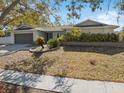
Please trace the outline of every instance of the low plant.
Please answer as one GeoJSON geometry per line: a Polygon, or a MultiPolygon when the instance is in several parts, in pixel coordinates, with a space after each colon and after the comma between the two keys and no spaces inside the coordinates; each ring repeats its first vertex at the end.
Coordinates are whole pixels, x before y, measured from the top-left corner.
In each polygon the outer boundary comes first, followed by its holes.
{"type": "Polygon", "coordinates": [[[54,48],[59,46],[60,44],[59,40],[57,39],[50,39],[50,41],[49,39],[47,43],[49,48],[54,48]]]}
{"type": "Polygon", "coordinates": [[[10,36],[11,35],[11,31],[5,31],[5,36],[10,36]]]}
{"type": "Polygon", "coordinates": [[[121,39],[121,41],[124,41],[124,27],[123,27],[119,34],[119,35],[121,39]]]}
{"type": "Polygon", "coordinates": [[[1,31],[0,32],[0,37],[4,37],[5,36],[5,32],[1,31]]]}
{"type": "Polygon", "coordinates": [[[65,31],[64,36],[65,41],[73,41],[71,32],[66,32],[65,31]]]}
{"type": "Polygon", "coordinates": [[[37,42],[35,43],[39,45],[43,48],[45,47],[43,46],[45,43],[45,42],[43,37],[38,37],[35,42],[37,42]]]}
{"type": "Polygon", "coordinates": [[[65,40],[64,35],[61,35],[58,39],[59,43],[62,44],[65,40]]]}
{"type": "Polygon", "coordinates": [[[79,41],[81,33],[79,29],[74,27],[72,29],[71,35],[72,34],[73,41],[79,41]]]}
{"type": "Polygon", "coordinates": [[[67,41],[79,41],[80,39],[81,33],[79,29],[74,27],[73,27],[71,32],[65,32],[64,37],[66,42],[67,41]]]}

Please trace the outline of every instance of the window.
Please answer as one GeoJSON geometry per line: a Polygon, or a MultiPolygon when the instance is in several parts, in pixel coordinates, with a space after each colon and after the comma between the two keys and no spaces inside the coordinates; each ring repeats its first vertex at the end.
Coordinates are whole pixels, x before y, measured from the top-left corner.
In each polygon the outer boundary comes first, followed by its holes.
{"type": "Polygon", "coordinates": [[[59,32],[57,32],[57,37],[58,39],[61,35],[61,33],[59,32]]]}

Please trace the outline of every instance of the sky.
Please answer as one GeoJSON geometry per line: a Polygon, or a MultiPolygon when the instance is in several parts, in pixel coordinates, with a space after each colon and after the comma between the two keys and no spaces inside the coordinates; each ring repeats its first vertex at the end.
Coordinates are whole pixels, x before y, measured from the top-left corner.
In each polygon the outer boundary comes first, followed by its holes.
{"type": "MultiPolygon", "coordinates": [[[[78,19],[74,20],[74,21],[75,24],[83,21],[89,19],[104,23],[114,25],[118,25],[121,27],[118,29],[116,29],[116,31],[120,30],[124,25],[124,15],[121,15],[119,19],[119,23],[117,22],[118,12],[113,6],[115,5],[115,0],[111,0],[113,1],[110,3],[110,5],[111,6],[108,11],[108,2],[106,2],[110,0],[104,0],[107,1],[103,4],[102,5],[102,10],[97,9],[95,12],[92,12],[90,8],[88,7],[84,7],[86,8],[81,11],[81,15],[80,19],[78,19]]],[[[57,13],[61,16],[62,20],[62,24],[67,25],[69,22],[67,20],[67,14],[66,16],[67,11],[65,7],[64,8],[65,4],[63,4],[60,9],[59,13],[57,13]]],[[[70,20],[70,22],[73,21],[73,20],[70,20]]]]}

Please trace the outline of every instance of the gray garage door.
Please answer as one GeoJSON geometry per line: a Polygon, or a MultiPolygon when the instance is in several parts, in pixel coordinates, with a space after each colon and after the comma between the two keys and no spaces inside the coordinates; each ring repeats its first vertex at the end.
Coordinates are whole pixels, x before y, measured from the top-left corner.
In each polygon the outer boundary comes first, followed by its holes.
{"type": "Polygon", "coordinates": [[[15,43],[18,44],[29,44],[33,43],[33,34],[32,33],[29,33],[25,34],[15,34],[15,43]]]}

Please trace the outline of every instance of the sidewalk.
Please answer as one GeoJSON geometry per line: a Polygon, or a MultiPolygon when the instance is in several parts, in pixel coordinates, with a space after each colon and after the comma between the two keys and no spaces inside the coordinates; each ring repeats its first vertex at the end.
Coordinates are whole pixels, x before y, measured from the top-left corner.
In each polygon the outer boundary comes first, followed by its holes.
{"type": "Polygon", "coordinates": [[[21,85],[34,88],[46,90],[58,92],[69,93],[124,93],[124,83],[105,82],[103,81],[90,81],[77,79],[67,78],[63,78],[50,76],[34,74],[28,73],[18,72],[11,70],[6,70],[0,69],[0,81],[14,84],[21,85]]]}

